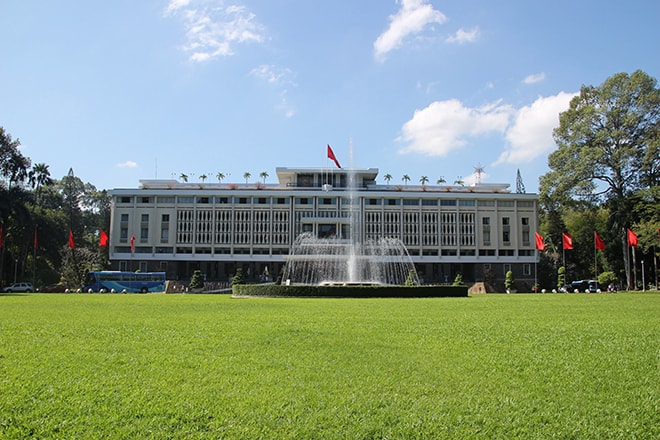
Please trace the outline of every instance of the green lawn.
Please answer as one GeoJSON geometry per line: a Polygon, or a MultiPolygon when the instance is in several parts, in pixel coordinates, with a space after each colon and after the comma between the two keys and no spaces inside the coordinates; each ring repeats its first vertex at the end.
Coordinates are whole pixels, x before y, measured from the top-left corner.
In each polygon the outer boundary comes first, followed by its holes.
{"type": "Polygon", "coordinates": [[[647,439],[660,437],[660,294],[485,295],[466,298],[408,299],[233,299],[225,295],[53,295],[37,294],[0,296],[0,439],[47,438],[242,438],[246,439],[499,438],[647,439]]]}

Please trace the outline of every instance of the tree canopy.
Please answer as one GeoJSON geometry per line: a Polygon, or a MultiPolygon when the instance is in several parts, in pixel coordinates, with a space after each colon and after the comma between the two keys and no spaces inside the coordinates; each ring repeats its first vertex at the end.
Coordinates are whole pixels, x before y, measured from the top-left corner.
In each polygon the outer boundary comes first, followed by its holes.
{"type": "MultiPolygon", "coordinates": [[[[582,208],[587,205],[606,204],[610,213],[610,226],[625,243],[626,229],[639,219],[634,216],[632,206],[634,196],[657,187],[660,180],[660,90],[657,86],[657,81],[639,69],[631,74],[617,73],[598,86],[582,86],[579,94],[572,99],[569,109],[559,115],[559,125],[552,133],[559,148],[549,155],[548,162],[550,171],[540,179],[540,201],[546,213],[551,215],[559,210],[582,208]]],[[[628,249],[622,245],[627,281],[630,288],[631,281],[628,249]]]]}

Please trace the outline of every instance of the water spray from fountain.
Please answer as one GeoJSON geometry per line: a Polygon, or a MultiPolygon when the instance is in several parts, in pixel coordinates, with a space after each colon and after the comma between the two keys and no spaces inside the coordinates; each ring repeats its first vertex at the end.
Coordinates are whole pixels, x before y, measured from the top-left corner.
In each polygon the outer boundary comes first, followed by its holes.
{"type": "Polygon", "coordinates": [[[349,144],[350,168],[346,169],[348,184],[347,191],[348,211],[347,215],[348,225],[338,236],[319,238],[308,232],[297,237],[286,260],[283,277],[284,283],[309,285],[330,284],[378,284],[387,285],[420,284],[408,251],[400,239],[392,237],[383,237],[376,240],[365,240],[362,231],[361,209],[356,172],[353,166],[353,148],[352,140],[349,144]]]}

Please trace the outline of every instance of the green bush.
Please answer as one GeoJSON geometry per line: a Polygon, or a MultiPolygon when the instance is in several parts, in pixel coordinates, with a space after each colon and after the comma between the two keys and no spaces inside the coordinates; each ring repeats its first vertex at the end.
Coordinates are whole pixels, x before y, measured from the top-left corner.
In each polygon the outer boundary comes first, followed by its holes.
{"type": "Polygon", "coordinates": [[[463,280],[462,274],[458,273],[455,278],[453,282],[452,286],[464,286],[465,284],[463,280]]]}
{"type": "Polygon", "coordinates": [[[232,285],[238,285],[245,284],[245,281],[242,269],[238,268],[234,276],[232,278],[232,285]]]}
{"type": "Polygon", "coordinates": [[[193,273],[189,286],[190,289],[201,289],[204,287],[204,283],[203,276],[200,270],[195,270],[193,273]]]}
{"type": "Polygon", "coordinates": [[[505,277],[505,287],[507,291],[508,292],[515,289],[515,279],[512,271],[507,271],[505,277]]]}

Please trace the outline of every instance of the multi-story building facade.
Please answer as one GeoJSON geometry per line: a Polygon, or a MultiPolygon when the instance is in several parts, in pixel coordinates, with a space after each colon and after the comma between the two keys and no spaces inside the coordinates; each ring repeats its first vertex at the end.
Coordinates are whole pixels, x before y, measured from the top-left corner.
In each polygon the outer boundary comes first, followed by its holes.
{"type": "Polygon", "coordinates": [[[534,237],[537,225],[538,196],[534,194],[511,193],[506,184],[479,184],[471,186],[376,185],[377,169],[330,170],[322,168],[287,168],[277,168],[278,184],[181,183],[175,180],[141,180],[138,188],[112,190],[112,216],[110,234],[110,260],[114,270],[166,271],[168,279],[188,280],[194,270],[200,269],[208,280],[229,280],[239,267],[250,278],[275,278],[281,271],[295,238],[305,231],[321,237],[347,238],[351,232],[349,218],[357,216],[359,240],[367,240],[388,237],[399,238],[407,248],[422,280],[427,283],[450,283],[459,272],[467,282],[484,281],[501,286],[506,272],[512,270],[518,283],[531,287],[535,277],[535,264],[538,260],[534,237]]]}

